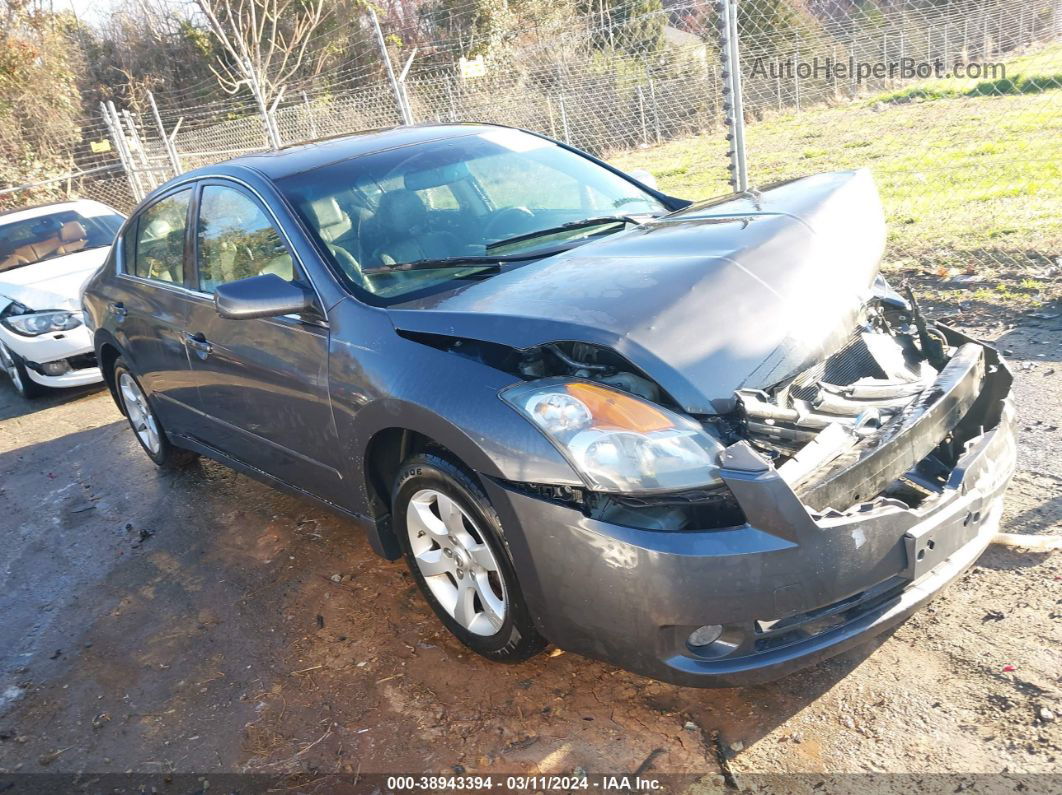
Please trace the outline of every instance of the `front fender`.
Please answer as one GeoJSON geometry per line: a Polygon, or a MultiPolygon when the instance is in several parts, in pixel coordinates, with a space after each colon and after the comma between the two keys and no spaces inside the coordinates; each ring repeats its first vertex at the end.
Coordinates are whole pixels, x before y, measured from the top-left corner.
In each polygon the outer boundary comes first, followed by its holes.
{"type": "Polygon", "coordinates": [[[347,455],[347,466],[354,493],[349,508],[359,514],[372,515],[364,463],[374,436],[393,427],[416,432],[447,448],[470,469],[488,477],[506,480],[582,486],[582,481],[563,457],[541,433],[500,398],[499,392],[519,379],[468,357],[442,350],[399,336],[384,314],[352,306],[350,311],[331,312],[332,330],[329,383],[339,441],[347,455]]]}

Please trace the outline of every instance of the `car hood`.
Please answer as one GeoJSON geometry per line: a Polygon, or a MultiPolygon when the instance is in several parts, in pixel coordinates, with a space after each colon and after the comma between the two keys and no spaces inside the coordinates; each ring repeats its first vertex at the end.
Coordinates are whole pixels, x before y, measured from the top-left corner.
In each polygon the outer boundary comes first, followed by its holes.
{"type": "Polygon", "coordinates": [[[102,265],[110,250],[110,246],[91,249],[51,259],[35,264],[0,272],[0,311],[10,303],[16,301],[34,310],[62,309],[76,311],[81,309],[81,297],[85,283],[102,265]]]}
{"type": "Polygon", "coordinates": [[[453,290],[393,307],[388,310],[397,329],[490,341],[521,349],[556,341],[581,341],[613,348],[655,381],[688,413],[713,413],[731,410],[738,388],[767,388],[837,350],[853,331],[863,304],[869,299],[884,245],[884,222],[880,199],[868,170],[817,174],[759,192],[693,205],[671,216],[453,290]]]}

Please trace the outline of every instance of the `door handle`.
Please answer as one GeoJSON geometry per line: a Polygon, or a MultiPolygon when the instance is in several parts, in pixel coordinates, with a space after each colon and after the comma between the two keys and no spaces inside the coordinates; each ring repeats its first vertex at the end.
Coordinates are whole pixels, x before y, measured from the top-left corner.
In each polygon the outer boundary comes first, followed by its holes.
{"type": "Polygon", "coordinates": [[[186,333],[184,336],[186,345],[197,353],[200,358],[205,359],[213,350],[212,346],[202,333],[186,333]]]}
{"type": "Polygon", "coordinates": [[[113,315],[120,321],[127,317],[128,311],[122,302],[118,301],[109,304],[108,308],[112,315],[113,315]]]}

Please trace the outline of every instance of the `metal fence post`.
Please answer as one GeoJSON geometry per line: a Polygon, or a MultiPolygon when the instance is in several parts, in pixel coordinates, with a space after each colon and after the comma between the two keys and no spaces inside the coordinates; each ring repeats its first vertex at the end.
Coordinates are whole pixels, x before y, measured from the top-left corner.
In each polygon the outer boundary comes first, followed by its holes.
{"type": "Polygon", "coordinates": [[[748,179],[745,144],[743,103],[738,36],[737,0],[719,0],[717,5],[721,38],[720,45],[723,66],[725,123],[729,129],[728,133],[731,180],[731,186],[736,193],[748,190],[748,179]]]}
{"type": "Polygon", "coordinates": [[[311,103],[306,92],[302,91],[301,93],[304,107],[306,112],[310,135],[312,139],[316,140],[319,136],[319,132],[317,126],[311,103]]]}
{"type": "Polygon", "coordinates": [[[652,107],[654,123],[655,139],[658,144],[662,142],[662,136],[659,112],[654,80],[651,77],[649,80],[650,96],[652,107]]]}
{"type": "Polygon", "coordinates": [[[644,92],[642,86],[638,84],[637,88],[637,92],[639,111],[641,135],[643,144],[647,146],[648,142],[645,107],[644,96],[644,92]]]}
{"type": "MultiPolygon", "coordinates": [[[[145,151],[132,115],[126,108],[121,113],[121,118],[125,123],[128,132],[125,140],[131,161],[136,169],[135,161],[139,159],[139,173],[145,174],[145,179],[153,190],[156,185],[152,168],[145,151]],[[129,142],[133,142],[134,146],[130,149],[129,142]]],[[[118,125],[121,126],[121,120],[118,125]]]]}
{"type": "Polygon", "coordinates": [[[849,48],[849,60],[850,98],[855,99],[858,94],[858,81],[855,66],[856,48],[854,40],[849,48]]]}
{"type": "Polygon", "coordinates": [[[458,116],[456,103],[452,81],[447,79],[446,85],[450,110],[450,121],[455,123],[458,119],[458,116]]]}
{"type": "Polygon", "coordinates": [[[135,202],[140,202],[144,197],[144,192],[132,164],[116,109],[113,102],[101,102],[100,106],[104,121],[113,140],[123,169],[126,175],[135,202]]]}
{"type": "Polygon", "coordinates": [[[559,110],[562,130],[562,140],[566,143],[570,143],[570,134],[566,109],[566,105],[563,94],[559,94],[558,97],[559,110]]]}
{"type": "Polygon", "coordinates": [[[369,13],[378,47],[385,66],[386,74],[398,109],[404,125],[412,125],[413,122],[400,87],[396,78],[384,38],[375,10],[369,7],[369,13]]]}
{"type": "Polygon", "coordinates": [[[153,94],[148,91],[147,96],[158,131],[172,169],[174,177],[178,175],[183,171],[174,143],[167,134],[153,94]]]}
{"type": "MultiPolygon", "coordinates": [[[[830,74],[830,81],[832,94],[834,99],[839,98],[838,81],[836,69],[833,69],[830,74]]],[[[836,65],[836,46],[832,46],[830,55],[831,65],[836,65]]]]}

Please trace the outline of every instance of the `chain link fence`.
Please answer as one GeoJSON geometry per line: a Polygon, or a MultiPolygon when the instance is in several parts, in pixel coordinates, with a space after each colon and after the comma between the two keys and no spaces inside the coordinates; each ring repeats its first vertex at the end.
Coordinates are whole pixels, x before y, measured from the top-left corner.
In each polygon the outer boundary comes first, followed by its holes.
{"type": "MultiPolygon", "coordinates": [[[[1062,0],[868,0],[737,0],[737,17],[749,182],[754,186],[825,170],[870,166],[880,185],[890,224],[890,260],[931,268],[1048,268],[1062,250],[1062,157],[1062,0]]],[[[561,14],[507,37],[476,60],[461,59],[456,41],[424,36],[423,20],[385,27],[400,83],[389,84],[378,52],[367,52],[340,74],[320,76],[288,89],[269,120],[286,144],[401,124],[404,110],[417,122],[491,121],[542,132],[630,168],[647,167],[671,193],[694,198],[723,194],[730,183],[725,118],[727,80],[721,64],[719,3],[702,0],[650,3],[640,0],[589,3],[577,19],[561,14]],[[395,44],[417,40],[417,50],[395,44]]],[[[172,100],[161,115],[102,110],[113,153],[72,177],[50,181],[48,192],[92,196],[124,210],[174,173],[270,147],[266,124],[250,102],[184,108],[172,100]]]]}

